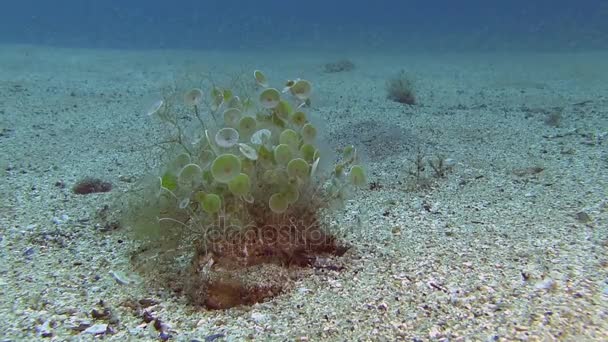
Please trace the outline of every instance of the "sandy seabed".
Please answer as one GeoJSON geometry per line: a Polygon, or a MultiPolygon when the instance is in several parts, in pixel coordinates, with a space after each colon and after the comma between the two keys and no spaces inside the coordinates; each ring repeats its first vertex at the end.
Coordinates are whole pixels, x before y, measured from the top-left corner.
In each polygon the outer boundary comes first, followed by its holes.
{"type": "Polygon", "coordinates": [[[271,340],[394,341],[608,340],[608,53],[412,54],[352,53],[345,55],[274,51],[263,52],[125,51],[64,49],[27,46],[1,46],[0,51],[0,325],[1,341],[62,340],[156,340],[169,337],[176,341],[271,340]],[[97,213],[143,176],[155,172],[143,147],[158,139],[157,123],[143,113],[161,89],[177,84],[191,85],[209,73],[219,80],[255,69],[262,69],[278,88],[286,78],[302,77],[315,83],[315,95],[311,112],[318,118],[330,147],[354,143],[362,148],[372,187],[356,193],[345,210],[334,213],[333,224],[347,229],[346,239],[352,246],[341,272],[319,271],[297,281],[296,288],[265,303],[222,311],[192,308],[184,297],[137,277],[129,260],[137,245],[124,227],[107,232],[97,213]],[[403,69],[413,77],[419,105],[407,106],[386,100],[385,81],[403,69]],[[453,166],[444,178],[435,178],[428,166],[418,184],[409,174],[418,153],[428,160],[443,157],[453,166]],[[72,194],[71,186],[86,175],[102,178],[115,185],[111,192],[83,196],[72,194]],[[323,64],[347,57],[355,63],[354,71],[325,74],[323,64]],[[141,315],[144,310],[162,322],[163,335],[141,315]]]}

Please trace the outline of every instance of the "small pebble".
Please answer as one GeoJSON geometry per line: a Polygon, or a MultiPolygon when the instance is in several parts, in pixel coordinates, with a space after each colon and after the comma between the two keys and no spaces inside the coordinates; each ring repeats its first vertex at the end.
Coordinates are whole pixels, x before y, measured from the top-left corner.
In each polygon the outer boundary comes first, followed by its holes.
{"type": "Polygon", "coordinates": [[[255,312],[251,313],[251,319],[255,322],[259,324],[263,322],[267,319],[267,316],[263,314],[255,312]]]}
{"type": "Polygon", "coordinates": [[[444,163],[445,167],[449,168],[453,168],[456,164],[456,161],[454,159],[450,158],[446,158],[444,161],[444,163]]]}
{"type": "Polygon", "coordinates": [[[157,305],[159,302],[153,299],[149,298],[143,298],[138,301],[139,303],[140,304],[145,308],[155,305],[157,305]]]}
{"type": "Polygon", "coordinates": [[[225,335],[220,333],[215,334],[211,335],[205,337],[205,342],[211,342],[215,341],[215,340],[220,338],[225,337],[225,335]]]}
{"type": "Polygon", "coordinates": [[[33,255],[35,252],[35,251],[34,247],[30,247],[28,248],[23,252],[23,256],[24,256],[28,257],[33,255]]]}
{"type": "Polygon", "coordinates": [[[107,330],[108,325],[106,324],[96,324],[84,330],[83,332],[89,334],[97,335],[101,334],[105,334],[105,333],[107,330]]]}
{"type": "Polygon", "coordinates": [[[68,221],[69,221],[70,217],[68,215],[64,214],[60,217],[54,216],[51,220],[51,222],[57,225],[60,225],[68,221]]]}
{"type": "Polygon", "coordinates": [[[539,290],[548,290],[552,289],[555,285],[555,281],[553,279],[549,278],[546,279],[540,282],[535,285],[535,288],[539,290]]]}
{"type": "Polygon", "coordinates": [[[41,325],[37,327],[36,326],[36,330],[40,336],[45,338],[52,337],[53,335],[52,330],[50,326],[50,322],[47,320],[41,325]]]}
{"type": "Polygon", "coordinates": [[[576,213],[576,219],[581,223],[587,223],[591,221],[591,217],[585,212],[583,211],[579,211],[581,212],[576,213]]]}

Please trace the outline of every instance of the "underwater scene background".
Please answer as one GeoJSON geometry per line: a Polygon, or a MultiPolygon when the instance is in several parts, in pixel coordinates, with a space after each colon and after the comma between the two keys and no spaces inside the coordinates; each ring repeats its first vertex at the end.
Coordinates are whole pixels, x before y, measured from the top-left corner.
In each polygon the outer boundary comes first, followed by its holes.
{"type": "Polygon", "coordinates": [[[608,5],[603,0],[569,1],[564,0],[510,1],[489,2],[480,0],[448,1],[397,0],[359,1],[333,1],[311,0],[299,3],[277,0],[251,1],[186,0],[174,1],[67,0],[53,1],[25,0],[3,4],[0,38],[3,42],[103,48],[120,48],[253,49],[297,46],[320,49],[350,49],[369,50],[378,48],[403,51],[420,50],[503,50],[507,49],[530,50],[566,50],[590,48],[606,48],[608,5]]]}
{"type": "Polygon", "coordinates": [[[608,1],[392,1],[160,1],[26,0],[3,2],[0,12],[0,317],[0,341],[88,340],[135,341],[546,341],[608,341],[608,1]]]}

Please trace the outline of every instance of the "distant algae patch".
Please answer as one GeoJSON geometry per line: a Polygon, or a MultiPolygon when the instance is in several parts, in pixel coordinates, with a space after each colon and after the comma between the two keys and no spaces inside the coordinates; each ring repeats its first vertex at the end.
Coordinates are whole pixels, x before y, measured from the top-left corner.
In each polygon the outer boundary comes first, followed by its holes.
{"type": "Polygon", "coordinates": [[[366,187],[367,182],[364,168],[360,165],[357,150],[351,146],[344,148],[342,158],[336,158],[319,147],[322,143],[317,128],[307,113],[313,88],[309,80],[289,80],[281,90],[269,86],[268,78],[257,69],[250,86],[258,95],[245,94],[237,95],[231,90],[214,86],[207,91],[197,88],[187,91],[178,102],[171,96],[158,100],[148,113],[173,128],[176,135],[167,140],[175,152],[160,171],[130,202],[124,220],[144,242],[133,258],[137,267],[156,281],[161,280],[177,291],[186,293],[193,303],[212,309],[222,309],[261,302],[289,289],[306,268],[318,267],[319,263],[343,255],[348,249],[327,230],[321,215],[343,207],[344,202],[355,189],[366,187]],[[178,260],[192,254],[191,264],[179,266],[178,260]],[[183,121],[184,108],[190,109],[191,118],[183,121]],[[330,162],[337,159],[337,163],[331,167],[330,162]]]}

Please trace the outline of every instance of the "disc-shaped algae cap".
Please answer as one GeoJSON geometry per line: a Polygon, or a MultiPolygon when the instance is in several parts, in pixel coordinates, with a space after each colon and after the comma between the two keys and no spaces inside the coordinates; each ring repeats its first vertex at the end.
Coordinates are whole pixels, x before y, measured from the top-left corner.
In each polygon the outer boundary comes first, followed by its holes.
{"type": "Polygon", "coordinates": [[[241,111],[237,108],[228,108],[223,112],[224,120],[225,124],[229,126],[235,127],[238,125],[241,118],[241,111]]]}
{"type": "Polygon", "coordinates": [[[291,150],[289,146],[285,144],[280,144],[275,147],[274,152],[274,158],[276,162],[277,163],[281,165],[285,165],[291,160],[292,156],[291,150]]]}
{"type": "Polygon", "coordinates": [[[261,129],[254,133],[251,138],[251,143],[258,145],[261,145],[265,143],[269,140],[272,134],[270,130],[266,129],[261,129]]]}
{"type": "Polygon", "coordinates": [[[239,133],[243,136],[248,136],[252,135],[255,131],[257,124],[256,120],[252,117],[248,116],[245,116],[240,119],[238,126],[239,133]]]}
{"type": "Polygon", "coordinates": [[[205,150],[201,150],[198,156],[198,163],[201,168],[204,169],[208,167],[211,164],[215,157],[215,155],[212,151],[208,149],[203,149],[205,150]]]}
{"type": "Polygon", "coordinates": [[[178,181],[181,187],[193,187],[202,182],[202,169],[196,164],[188,164],[181,169],[178,175],[178,181]]]}
{"type": "Polygon", "coordinates": [[[172,166],[173,166],[175,170],[180,170],[185,166],[191,163],[191,158],[189,154],[185,152],[181,153],[175,157],[175,158],[172,162],[172,166]]]}
{"type": "Polygon", "coordinates": [[[302,127],[301,134],[303,139],[305,143],[313,143],[317,135],[317,130],[312,124],[308,123],[302,127]]]}
{"type": "Polygon", "coordinates": [[[199,190],[194,193],[192,197],[193,197],[193,200],[198,202],[202,205],[204,198],[206,195],[207,194],[203,191],[199,190]]]}
{"type": "Polygon", "coordinates": [[[247,158],[241,160],[241,173],[245,173],[246,174],[251,175],[255,174],[256,166],[256,165],[255,161],[247,158]]]}
{"type": "Polygon", "coordinates": [[[232,154],[222,154],[215,159],[211,167],[211,172],[214,179],[218,182],[223,183],[227,183],[240,174],[241,170],[241,163],[238,157],[232,154]]]}
{"type": "Polygon", "coordinates": [[[268,88],[263,91],[260,95],[259,100],[261,105],[265,108],[270,109],[274,108],[279,104],[280,100],[280,94],[278,90],[274,88],[268,88]]]}
{"type": "Polygon", "coordinates": [[[291,204],[295,203],[299,198],[300,194],[298,188],[295,184],[288,184],[285,188],[282,193],[285,197],[288,203],[291,204]]]}
{"type": "Polygon", "coordinates": [[[290,178],[297,178],[303,180],[308,178],[309,172],[309,168],[308,164],[305,160],[300,158],[297,158],[290,161],[287,166],[287,172],[290,178]]]}
{"type": "Polygon", "coordinates": [[[364,169],[359,165],[353,165],[351,169],[349,175],[349,181],[355,186],[360,187],[364,187],[366,184],[366,177],[364,169]]]}
{"type": "Polygon", "coordinates": [[[292,94],[293,95],[300,100],[304,101],[308,99],[310,97],[312,90],[312,86],[310,82],[305,80],[297,80],[289,89],[292,94]]]}
{"type": "MultiPolygon", "coordinates": [[[[233,94],[232,90],[228,89],[224,89],[222,90],[222,94],[223,100],[224,102],[229,101],[233,98],[233,94]]],[[[231,107],[233,106],[228,106],[231,107]]]]}
{"type": "Polygon", "coordinates": [[[231,180],[228,184],[229,190],[235,195],[241,196],[249,193],[251,186],[250,179],[248,175],[244,173],[240,173],[240,174],[231,180]]]}
{"type": "Polygon", "coordinates": [[[239,135],[238,131],[229,127],[220,129],[215,136],[215,141],[218,146],[225,148],[230,148],[234,146],[238,143],[239,135]]]}
{"type": "Polygon", "coordinates": [[[254,73],[254,78],[257,84],[263,87],[268,87],[268,84],[267,79],[263,72],[259,70],[255,70],[254,73]]]}
{"type": "Polygon", "coordinates": [[[288,102],[284,100],[280,100],[278,105],[274,108],[274,112],[276,116],[283,120],[287,120],[289,116],[293,110],[291,106],[288,102]]]}
{"type": "Polygon", "coordinates": [[[345,165],[341,163],[339,163],[334,166],[334,168],[333,175],[337,178],[341,178],[344,176],[345,170],[345,165]]]}
{"type": "MultiPolygon", "coordinates": [[[[227,104],[228,107],[231,108],[236,108],[240,110],[243,108],[243,105],[239,96],[235,96],[231,97],[227,104]]],[[[223,100],[226,101],[226,99],[223,100]]]]}
{"type": "Polygon", "coordinates": [[[271,151],[263,145],[261,146],[260,146],[257,152],[258,154],[258,163],[262,165],[264,167],[272,167],[274,163],[274,159],[273,152],[271,151]]]}
{"type": "Polygon", "coordinates": [[[217,213],[220,209],[221,205],[221,198],[216,194],[211,193],[209,194],[205,194],[202,199],[201,204],[203,209],[206,213],[211,214],[217,213]]]}
{"type": "Polygon", "coordinates": [[[291,120],[294,124],[300,127],[307,123],[307,117],[305,113],[301,111],[297,111],[299,112],[296,112],[292,115],[291,120]]]}
{"type": "Polygon", "coordinates": [[[269,202],[269,207],[274,213],[278,214],[282,213],[286,211],[289,204],[285,195],[280,193],[275,193],[270,197],[269,202]]]}
{"type": "Polygon", "coordinates": [[[316,149],[313,145],[309,144],[303,144],[300,148],[300,156],[308,162],[312,162],[314,160],[314,156],[316,149]]]}
{"type": "Polygon", "coordinates": [[[284,87],[282,91],[284,93],[288,92],[293,85],[294,85],[296,81],[292,80],[287,80],[284,87]]]}
{"type": "Polygon", "coordinates": [[[279,137],[279,143],[281,144],[285,144],[294,149],[297,149],[299,145],[299,139],[298,135],[295,131],[290,129],[287,129],[282,132],[281,133],[279,137]]]}
{"type": "Polygon", "coordinates": [[[178,181],[178,177],[173,173],[169,171],[167,171],[162,175],[161,180],[161,187],[171,191],[175,190],[177,187],[178,181]]]}
{"type": "Polygon", "coordinates": [[[239,150],[244,156],[250,160],[256,160],[258,159],[258,155],[256,150],[250,146],[246,144],[242,143],[239,143],[239,150]]]}
{"type": "Polygon", "coordinates": [[[352,162],[356,161],[357,153],[356,149],[353,145],[349,145],[344,148],[342,154],[343,161],[349,163],[347,162],[352,162]]]}
{"type": "Polygon", "coordinates": [[[146,113],[146,115],[151,116],[155,114],[161,109],[164,104],[164,100],[160,99],[158,100],[157,100],[153,103],[150,106],[147,110],[146,113]]]}
{"type": "Polygon", "coordinates": [[[214,87],[211,92],[212,101],[211,108],[214,111],[218,109],[222,104],[224,100],[224,95],[222,90],[216,87],[214,87]]]}
{"type": "Polygon", "coordinates": [[[197,88],[193,88],[185,93],[184,98],[185,103],[190,106],[198,106],[202,102],[204,94],[203,93],[201,89],[197,88]]]}

